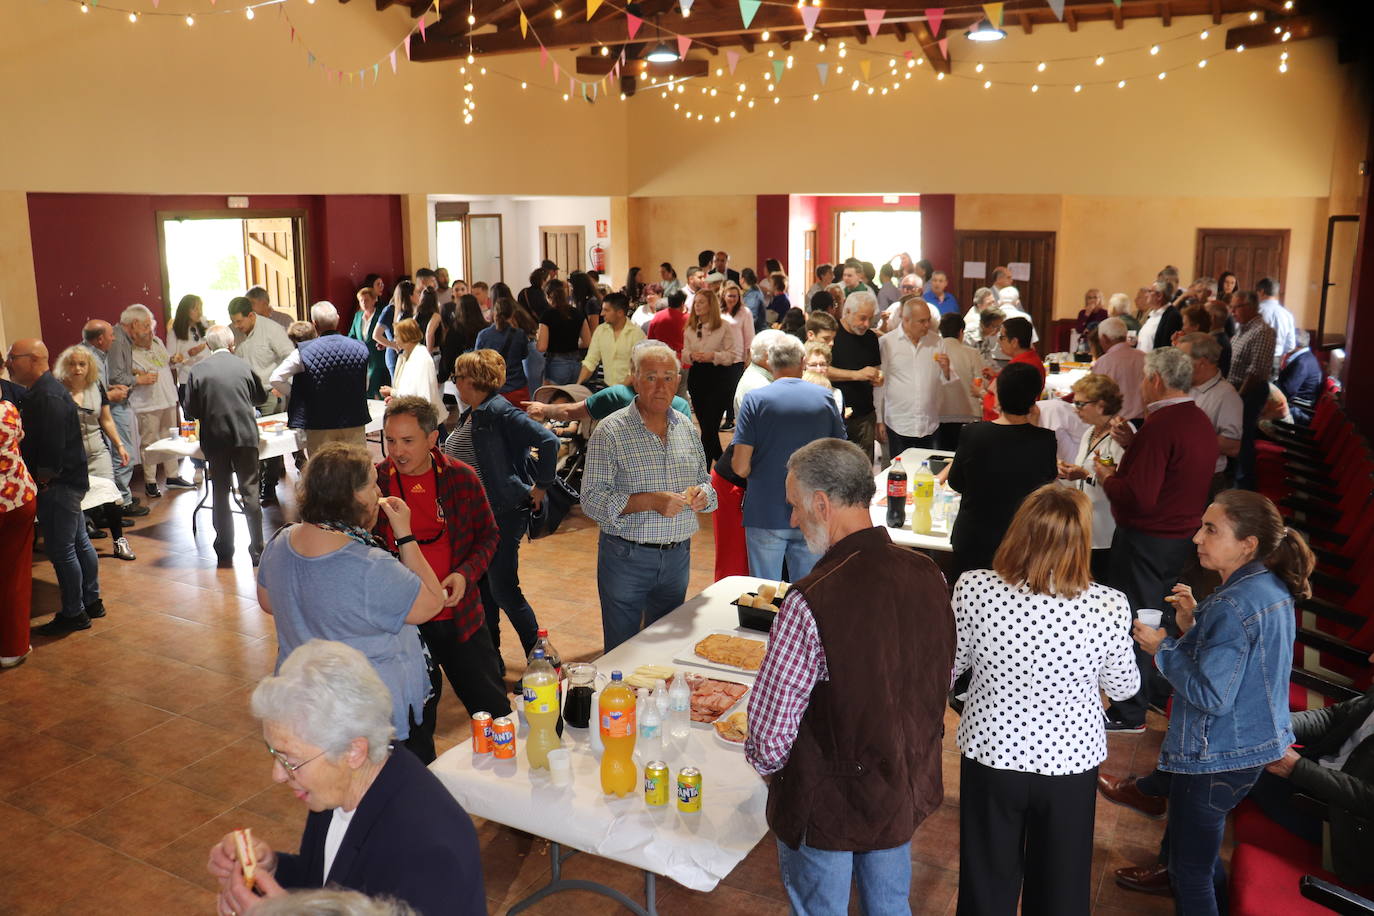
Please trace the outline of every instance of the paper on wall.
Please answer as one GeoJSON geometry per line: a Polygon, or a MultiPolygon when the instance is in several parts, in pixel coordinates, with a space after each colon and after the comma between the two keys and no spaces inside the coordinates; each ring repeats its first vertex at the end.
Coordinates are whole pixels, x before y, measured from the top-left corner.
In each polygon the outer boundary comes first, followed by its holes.
{"type": "Polygon", "coordinates": [[[962,275],[964,279],[986,279],[986,262],[980,261],[964,261],[962,275]]]}
{"type": "Polygon", "coordinates": [[[1030,266],[1029,262],[1009,262],[1007,266],[1011,273],[1013,281],[1030,281],[1030,266]]]}

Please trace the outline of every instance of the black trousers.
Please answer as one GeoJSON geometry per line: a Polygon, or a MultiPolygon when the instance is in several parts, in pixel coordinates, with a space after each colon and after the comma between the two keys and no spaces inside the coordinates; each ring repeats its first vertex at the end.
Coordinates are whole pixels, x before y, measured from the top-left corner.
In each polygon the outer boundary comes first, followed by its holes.
{"type": "MultiPolygon", "coordinates": [[[[887,439],[893,459],[897,458],[901,453],[910,448],[932,449],[936,448],[936,433],[921,437],[908,437],[888,428],[886,431],[887,439]]],[[[912,475],[917,468],[907,468],[908,475],[912,475]]]]}
{"type": "MultiPolygon", "coordinates": [[[[1178,580],[1196,550],[1190,538],[1164,538],[1147,535],[1129,528],[1118,527],[1113,536],[1108,584],[1126,594],[1133,612],[1143,608],[1160,609],[1163,613],[1163,627],[1172,635],[1178,635],[1172,605],[1164,600],[1178,580]]],[[[1156,670],[1151,656],[1136,646],[1135,655],[1141,675],[1142,689],[1132,698],[1114,703],[1112,708],[1122,721],[1131,725],[1143,724],[1148,703],[1162,704],[1171,692],[1168,683],[1156,670]]]]}
{"type": "Polygon", "coordinates": [[[712,467],[723,451],[720,441],[720,427],[724,413],[731,407],[734,391],[734,371],[732,366],[720,366],[708,363],[697,363],[691,366],[688,375],[688,389],[691,396],[692,408],[697,417],[707,468],[712,467]]]}
{"type": "Polygon", "coordinates": [[[1269,390],[1267,385],[1253,385],[1248,392],[1242,394],[1243,414],[1241,447],[1234,464],[1234,487],[1253,491],[1257,489],[1256,466],[1256,448],[1255,444],[1260,415],[1267,401],[1269,390]]]}
{"type": "Polygon", "coordinates": [[[442,687],[442,681],[438,666],[431,663],[428,671],[431,683],[430,697],[424,705],[421,719],[416,721],[413,710],[409,713],[410,732],[403,744],[427,766],[435,760],[437,755],[434,739],[437,722],[437,708],[442,687]]]}
{"type": "Polygon", "coordinates": [[[726,405],[725,414],[725,421],[731,425],[735,420],[735,413],[733,401],[735,391],[749,362],[750,357],[748,351],[744,355],[746,361],[729,366],[732,376],[730,384],[731,396],[726,405]]]}
{"type": "Polygon", "coordinates": [[[123,527],[124,521],[120,506],[116,503],[110,503],[88,509],[85,513],[96,527],[109,529],[112,539],[118,539],[123,536],[123,527]]]}
{"type": "Polygon", "coordinates": [[[1078,774],[1050,776],[992,768],[961,756],[960,795],[960,862],[958,912],[961,916],[1015,916],[1019,897],[1023,916],[1086,916],[1091,911],[1092,867],[1097,768],[1078,774]]]}
{"type": "Polygon", "coordinates": [[[479,711],[489,712],[494,718],[509,715],[511,708],[501,675],[499,658],[486,625],[481,626],[465,640],[458,640],[456,623],[450,619],[420,623],[419,629],[434,661],[446,676],[454,692],[470,716],[479,711]]]}
{"type": "Polygon", "coordinates": [[[956,451],[962,429],[967,424],[960,422],[942,422],[939,426],[936,433],[936,448],[943,451],[956,451]]]}

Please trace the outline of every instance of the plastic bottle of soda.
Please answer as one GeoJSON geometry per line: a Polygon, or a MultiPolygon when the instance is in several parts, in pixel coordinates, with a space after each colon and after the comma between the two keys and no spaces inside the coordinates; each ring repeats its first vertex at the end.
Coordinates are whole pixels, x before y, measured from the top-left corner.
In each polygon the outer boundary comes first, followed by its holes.
{"type": "Polygon", "coordinates": [[[912,477],[913,507],[912,532],[929,535],[932,527],[932,518],[931,511],[934,494],[934,475],[930,472],[929,461],[922,461],[918,470],[912,477]]]}
{"type": "Polygon", "coordinates": [[[899,529],[905,527],[906,521],[907,486],[907,475],[902,465],[900,457],[894,459],[893,463],[887,473],[887,512],[886,523],[887,527],[899,529]]]}
{"type": "Polygon", "coordinates": [[[603,792],[623,797],[635,792],[638,786],[638,769],[633,759],[636,737],[636,695],[623,681],[619,670],[611,672],[611,682],[601,693],[598,699],[598,729],[604,749],[601,760],[600,773],[603,792]]]}
{"type": "Polygon", "coordinates": [[[548,751],[561,747],[561,740],[556,731],[556,724],[560,718],[557,677],[541,649],[535,649],[530,664],[522,680],[525,715],[530,729],[525,741],[528,762],[532,768],[548,769],[548,751]]]}
{"type": "MultiPolygon", "coordinates": [[[[534,656],[534,652],[542,649],[546,660],[552,667],[557,678],[560,706],[562,706],[563,676],[561,655],[548,638],[548,630],[540,627],[537,631],[537,639],[530,653],[528,661],[532,663],[534,656]]],[[[563,723],[561,716],[556,727],[557,734],[561,737],[563,730],[563,723]]]]}

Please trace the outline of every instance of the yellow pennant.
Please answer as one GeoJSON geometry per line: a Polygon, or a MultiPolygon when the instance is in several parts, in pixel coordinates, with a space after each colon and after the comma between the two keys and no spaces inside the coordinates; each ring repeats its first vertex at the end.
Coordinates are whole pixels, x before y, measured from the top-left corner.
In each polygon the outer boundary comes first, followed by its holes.
{"type": "Polygon", "coordinates": [[[860,61],[860,67],[865,81],[869,80],[871,68],[871,61],[866,59],[860,61]]]}
{"type": "Polygon", "coordinates": [[[520,30],[523,38],[527,37],[529,21],[526,15],[522,10],[520,14],[519,21],[520,30]]]}
{"type": "Polygon", "coordinates": [[[983,3],[982,7],[988,20],[995,26],[999,28],[1003,25],[1003,18],[1004,2],[983,3]]]}
{"type": "Polygon", "coordinates": [[[587,0],[587,20],[591,19],[596,11],[600,6],[604,0],[587,0]]]}

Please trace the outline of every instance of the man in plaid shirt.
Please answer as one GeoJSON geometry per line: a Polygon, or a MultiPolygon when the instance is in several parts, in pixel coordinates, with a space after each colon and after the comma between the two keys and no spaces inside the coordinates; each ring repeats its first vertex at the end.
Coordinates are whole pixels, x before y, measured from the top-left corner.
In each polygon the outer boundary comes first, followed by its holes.
{"type": "MultiPolygon", "coordinates": [[[[470,466],[444,455],[437,447],[437,415],[432,403],[424,398],[410,396],[392,398],[384,413],[384,433],[388,457],[377,465],[377,482],[382,495],[402,498],[411,509],[412,533],[447,594],[444,610],[419,627],[422,638],[470,715],[483,710],[496,717],[510,714],[509,702],[500,671],[500,661],[486,625],[477,582],[485,572],[497,548],[499,532],[477,473],[470,466]]],[[[380,513],[374,532],[395,550],[395,539],[384,513],[380,513]]],[[[435,698],[442,687],[435,673],[435,698]]]]}
{"type": "Polygon", "coordinates": [[[1243,407],[1241,448],[1236,460],[1235,487],[1255,491],[1255,438],[1261,413],[1268,398],[1276,337],[1274,329],[1260,316],[1258,295],[1252,291],[1236,291],[1231,295],[1228,309],[1237,324],[1237,332],[1232,341],[1232,353],[1228,380],[1241,396],[1243,407]]]}

